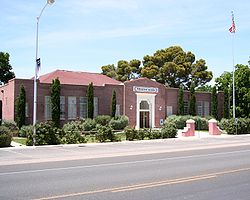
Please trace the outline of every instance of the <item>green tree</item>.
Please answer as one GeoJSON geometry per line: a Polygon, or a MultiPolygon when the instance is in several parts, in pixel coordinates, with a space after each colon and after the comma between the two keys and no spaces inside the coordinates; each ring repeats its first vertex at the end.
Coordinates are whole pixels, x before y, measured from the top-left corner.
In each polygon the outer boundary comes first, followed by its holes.
{"type": "Polygon", "coordinates": [[[224,108],[223,117],[228,119],[230,117],[230,113],[229,100],[229,94],[228,90],[229,92],[228,88],[225,88],[224,91],[224,108]]]}
{"type": "MultiPolygon", "coordinates": [[[[250,66],[246,65],[238,64],[235,68],[235,89],[236,117],[250,117],[250,70],[250,66]]],[[[233,91],[232,90],[232,73],[228,72],[224,72],[221,76],[215,79],[216,84],[219,90],[229,89],[230,114],[231,112],[232,114],[232,99],[233,101],[232,95],[233,91]]]]}
{"type": "Polygon", "coordinates": [[[137,76],[140,70],[140,67],[141,63],[139,60],[135,59],[128,61],[130,62],[123,60],[118,61],[117,66],[116,68],[114,64],[108,65],[106,65],[101,67],[102,71],[102,74],[106,75],[110,77],[123,82],[131,79],[137,76]]]}
{"type": "Polygon", "coordinates": [[[182,84],[186,89],[190,88],[191,82],[194,82],[195,86],[201,86],[210,81],[213,76],[211,71],[207,71],[206,61],[202,59],[195,61],[195,55],[190,52],[184,52],[182,48],[178,46],[172,46],[165,49],[157,50],[152,56],[146,55],[143,60],[143,66],[141,69],[141,76],[144,77],[153,78],[157,81],[167,86],[172,87],[178,88],[182,84]]]}
{"type": "Polygon", "coordinates": [[[0,72],[1,70],[0,77],[0,84],[3,83],[5,84],[6,83],[11,79],[15,77],[15,76],[14,72],[10,71],[12,70],[12,66],[10,65],[9,60],[10,55],[8,53],[0,52],[0,72]]]}
{"type": "Polygon", "coordinates": [[[235,89],[236,109],[236,116],[239,117],[243,117],[250,118],[250,66],[244,65],[238,65],[236,66],[235,75],[235,89]]]}
{"type": "Polygon", "coordinates": [[[52,81],[51,94],[51,98],[52,114],[52,120],[54,127],[59,127],[60,125],[60,87],[61,89],[60,84],[60,80],[57,78],[53,80],[52,81]]]}
{"type": "Polygon", "coordinates": [[[197,115],[196,114],[196,99],[195,90],[195,86],[194,82],[192,82],[190,88],[190,95],[189,110],[189,114],[193,116],[197,115]]]}
{"type": "Polygon", "coordinates": [[[178,92],[178,115],[184,115],[184,90],[182,85],[181,84],[178,92]]]}
{"type": "Polygon", "coordinates": [[[218,114],[217,110],[218,106],[217,94],[217,90],[215,85],[212,90],[212,103],[211,107],[212,105],[211,111],[211,115],[215,118],[217,119],[218,118],[218,114]]]}
{"type": "Polygon", "coordinates": [[[89,118],[93,119],[94,113],[94,92],[93,83],[91,82],[88,87],[87,90],[87,100],[88,104],[87,102],[88,114],[88,118],[89,118]]]}
{"type": "Polygon", "coordinates": [[[196,91],[205,92],[212,92],[212,86],[210,85],[206,85],[208,84],[201,86],[196,89],[196,91]]]}
{"type": "Polygon", "coordinates": [[[112,93],[111,109],[111,117],[113,117],[114,119],[116,112],[116,92],[114,89],[112,93]]]}
{"type": "Polygon", "coordinates": [[[26,93],[25,89],[23,85],[21,85],[20,88],[20,92],[17,98],[16,105],[16,122],[19,129],[24,125],[25,125],[25,120],[26,116],[25,114],[26,98],[26,93]]]}

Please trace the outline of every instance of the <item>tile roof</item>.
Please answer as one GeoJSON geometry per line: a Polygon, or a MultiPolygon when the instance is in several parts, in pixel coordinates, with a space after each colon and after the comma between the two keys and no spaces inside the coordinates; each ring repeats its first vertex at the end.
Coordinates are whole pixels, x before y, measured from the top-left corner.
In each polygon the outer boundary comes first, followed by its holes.
{"type": "Polygon", "coordinates": [[[61,70],[57,70],[50,73],[40,76],[39,79],[41,83],[52,83],[52,80],[58,78],[59,78],[61,84],[81,85],[87,85],[92,82],[94,86],[102,86],[106,84],[116,85],[120,85],[122,83],[105,75],[97,73],[82,72],[74,71],[61,70]]]}

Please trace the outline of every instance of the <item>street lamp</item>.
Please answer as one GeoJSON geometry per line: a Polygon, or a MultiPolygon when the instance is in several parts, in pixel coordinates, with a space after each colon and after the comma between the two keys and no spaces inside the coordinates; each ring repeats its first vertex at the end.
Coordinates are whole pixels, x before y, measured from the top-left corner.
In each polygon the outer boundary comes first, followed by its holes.
{"type": "Polygon", "coordinates": [[[36,35],[36,60],[35,58],[36,64],[35,70],[34,85],[34,96],[33,113],[33,145],[34,147],[36,142],[35,138],[36,134],[36,129],[35,124],[36,126],[37,108],[37,84],[38,74],[38,70],[40,66],[40,58],[38,58],[38,35],[39,25],[39,21],[41,17],[43,12],[47,6],[47,5],[51,5],[56,1],[54,0],[47,0],[46,4],[45,5],[42,9],[40,13],[37,18],[36,35]]]}

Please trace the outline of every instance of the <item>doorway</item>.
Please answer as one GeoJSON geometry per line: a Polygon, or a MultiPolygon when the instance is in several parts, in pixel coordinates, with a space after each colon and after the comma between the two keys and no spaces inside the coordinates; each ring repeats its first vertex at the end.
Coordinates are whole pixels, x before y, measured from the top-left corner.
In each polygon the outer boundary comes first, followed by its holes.
{"type": "Polygon", "coordinates": [[[149,111],[140,111],[140,128],[150,128],[149,125],[149,111]]]}

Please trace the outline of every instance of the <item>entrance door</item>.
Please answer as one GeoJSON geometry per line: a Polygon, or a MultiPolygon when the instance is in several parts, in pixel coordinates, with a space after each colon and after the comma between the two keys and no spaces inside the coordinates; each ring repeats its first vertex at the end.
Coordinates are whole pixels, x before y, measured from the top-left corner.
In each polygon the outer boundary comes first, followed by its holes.
{"type": "Polygon", "coordinates": [[[149,128],[149,111],[140,111],[140,128],[149,128]]]}

